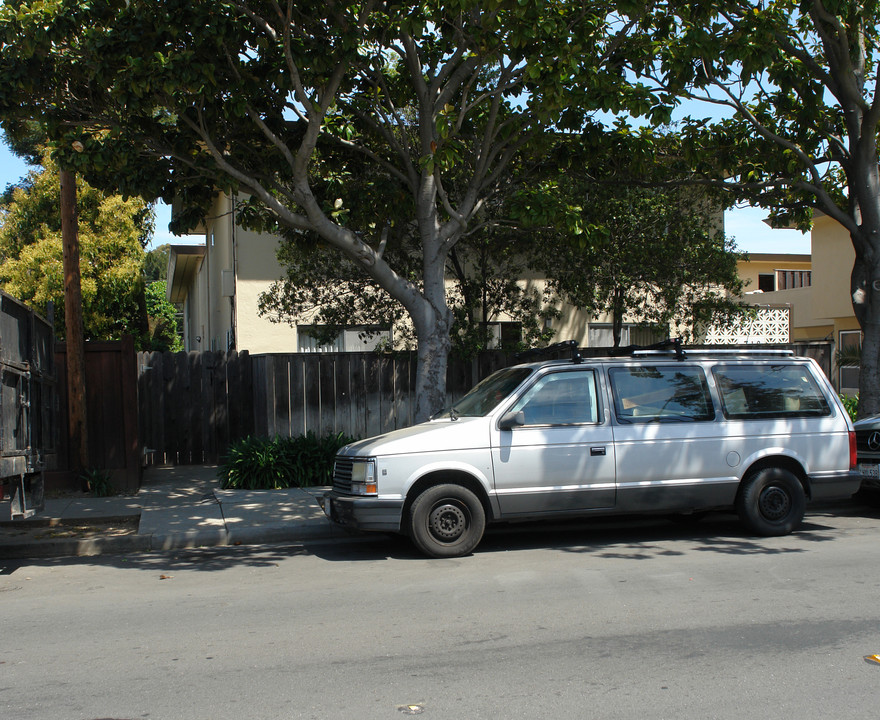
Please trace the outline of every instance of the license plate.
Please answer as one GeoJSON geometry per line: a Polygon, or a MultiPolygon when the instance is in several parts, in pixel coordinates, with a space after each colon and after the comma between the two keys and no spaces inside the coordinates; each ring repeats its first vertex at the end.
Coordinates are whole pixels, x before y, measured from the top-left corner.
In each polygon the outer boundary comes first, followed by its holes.
{"type": "Polygon", "coordinates": [[[871,478],[880,479],[880,465],[876,464],[860,463],[858,467],[859,472],[862,476],[871,478]]]}

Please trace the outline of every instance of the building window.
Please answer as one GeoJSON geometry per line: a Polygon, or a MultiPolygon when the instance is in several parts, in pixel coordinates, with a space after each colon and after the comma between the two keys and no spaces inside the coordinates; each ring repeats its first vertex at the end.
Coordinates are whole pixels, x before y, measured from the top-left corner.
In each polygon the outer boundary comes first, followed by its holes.
{"type": "MultiPolygon", "coordinates": [[[[588,339],[589,347],[613,347],[613,327],[610,325],[600,325],[591,323],[588,330],[588,339]]],[[[631,344],[630,339],[630,327],[625,325],[621,328],[620,341],[620,346],[627,346],[631,344]]]]}
{"type": "Polygon", "coordinates": [[[776,290],[776,273],[759,273],[758,278],[758,290],[762,292],[772,292],[776,290]]]}
{"type": "Polygon", "coordinates": [[[320,344],[314,335],[321,326],[307,325],[297,325],[297,336],[298,352],[366,352],[373,351],[383,346],[390,346],[392,339],[392,332],[390,328],[379,326],[348,326],[329,343],[320,344]]]}
{"type": "Polygon", "coordinates": [[[811,284],[811,271],[807,270],[776,270],[776,289],[781,290],[809,287],[811,284]]]}
{"type": "MultiPolygon", "coordinates": [[[[620,346],[636,345],[641,346],[647,346],[665,339],[668,335],[665,329],[628,324],[624,324],[621,329],[620,346]]],[[[613,325],[590,323],[588,330],[588,347],[613,347],[613,325]]]]}
{"type": "Polygon", "coordinates": [[[861,345],[861,331],[843,331],[839,332],[838,355],[837,361],[839,377],[839,390],[843,392],[848,390],[854,393],[858,390],[859,380],[861,345]]]}
{"type": "Polygon", "coordinates": [[[488,322],[483,324],[487,331],[487,349],[507,349],[516,348],[522,339],[522,325],[518,322],[488,322]]]}

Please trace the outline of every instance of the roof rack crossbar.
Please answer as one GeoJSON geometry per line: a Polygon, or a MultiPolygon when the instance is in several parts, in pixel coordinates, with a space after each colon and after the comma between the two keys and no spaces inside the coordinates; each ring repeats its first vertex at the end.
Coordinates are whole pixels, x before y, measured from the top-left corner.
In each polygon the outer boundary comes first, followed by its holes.
{"type": "Polygon", "coordinates": [[[685,355],[680,338],[671,338],[646,346],[631,345],[618,348],[611,352],[611,356],[660,355],[665,355],[674,354],[678,360],[683,360],[685,355]]]}
{"type": "Polygon", "coordinates": [[[796,351],[789,349],[755,348],[756,349],[742,348],[721,348],[717,349],[707,348],[693,348],[688,352],[704,355],[762,355],[786,357],[794,356],[796,351]]]}
{"type": "Polygon", "coordinates": [[[552,355],[556,355],[563,351],[569,350],[571,354],[570,357],[572,363],[579,364],[583,361],[578,348],[578,343],[574,340],[568,340],[555,343],[543,348],[534,348],[518,353],[514,356],[517,361],[535,360],[552,355]]]}

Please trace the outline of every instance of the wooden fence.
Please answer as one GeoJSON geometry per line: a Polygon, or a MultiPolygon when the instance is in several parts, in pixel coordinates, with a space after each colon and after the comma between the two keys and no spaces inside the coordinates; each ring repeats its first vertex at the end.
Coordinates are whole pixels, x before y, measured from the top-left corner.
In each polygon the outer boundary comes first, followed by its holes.
{"type": "MultiPolygon", "coordinates": [[[[259,355],[251,356],[245,351],[238,353],[139,353],[139,423],[146,464],[191,464],[220,462],[231,442],[251,434],[266,437],[335,433],[360,438],[411,425],[413,420],[416,353],[387,355],[372,353],[311,353],[259,355]]],[[[449,400],[459,397],[482,377],[510,363],[507,355],[491,351],[469,361],[450,360],[447,375],[447,393],[449,400]]]]}
{"type": "MultiPolygon", "coordinates": [[[[86,399],[89,453],[89,467],[109,472],[111,481],[117,491],[125,493],[136,492],[140,485],[142,466],[138,430],[138,406],[137,374],[133,339],[128,335],[121,341],[87,342],[85,346],[86,399]]],[[[56,470],[47,473],[47,485],[51,488],[80,488],[79,467],[69,443],[66,362],[66,344],[56,342],[54,360],[58,373],[58,461],[56,470]]]]}
{"type": "MultiPolygon", "coordinates": [[[[416,353],[383,354],[369,353],[318,353],[250,355],[245,351],[238,353],[139,353],[139,435],[147,464],[193,464],[221,462],[231,442],[250,435],[266,437],[337,433],[357,438],[367,437],[410,425],[413,421],[416,353]]],[[[486,352],[471,360],[450,359],[447,374],[447,402],[451,402],[496,369],[512,364],[513,358],[501,352],[486,352]]],[[[798,354],[814,356],[828,375],[831,370],[830,342],[787,346],[798,354]]]]}

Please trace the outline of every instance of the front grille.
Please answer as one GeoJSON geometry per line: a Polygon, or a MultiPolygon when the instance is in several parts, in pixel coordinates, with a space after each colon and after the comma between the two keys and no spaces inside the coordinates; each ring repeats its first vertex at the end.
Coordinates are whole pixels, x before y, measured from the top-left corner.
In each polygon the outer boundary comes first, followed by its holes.
{"type": "Polygon", "coordinates": [[[857,447],[857,451],[860,456],[862,455],[880,457],[880,432],[876,429],[865,429],[856,431],[857,447]],[[874,442],[870,442],[873,436],[874,442]]]}
{"type": "Polygon", "coordinates": [[[343,494],[351,494],[353,458],[342,456],[336,456],[334,465],[333,490],[343,494]]]}

